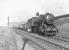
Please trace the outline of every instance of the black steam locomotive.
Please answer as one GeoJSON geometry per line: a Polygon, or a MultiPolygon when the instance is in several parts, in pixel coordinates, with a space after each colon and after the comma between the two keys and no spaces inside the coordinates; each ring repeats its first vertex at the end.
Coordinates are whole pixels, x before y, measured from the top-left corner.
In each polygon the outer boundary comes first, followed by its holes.
{"type": "Polygon", "coordinates": [[[51,36],[55,36],[58,32],[58,28],[54,25],[54,21],[61,18],[65,17],[69,17],[69,14],[58,16],[55,17],[53,14],[49,13],[39,15],[39,13],[36,14],[37,17],[33,17],[27,21],[26,26],[26,30],[29,32],[38,33],[36,34],[42,35],[51,36]]]}
{"type": "Polygon", "coordinates": [[[31,32],[36,33],[40,35],[52,36],[57,35],[55,34],[59,31],[58,30],[54,24],[53,21],[54,21],[53,18],[54,20],[54,15],[49,13],[44,14],[40,15],[37,13],[37,15],[35,15],[39,17],[33,17],[32,18],[28,20],[27,24],[27,28],[26,28],[28,32],[31,32]]]}

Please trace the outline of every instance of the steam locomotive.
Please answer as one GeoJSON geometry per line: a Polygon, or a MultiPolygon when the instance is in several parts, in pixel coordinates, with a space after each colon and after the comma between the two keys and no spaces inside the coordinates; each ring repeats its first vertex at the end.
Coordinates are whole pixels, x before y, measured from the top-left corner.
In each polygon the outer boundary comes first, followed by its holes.
{"type": "Polygon", "coordinates": [[[61,18],[65,17],[69,17],[69,14],[62,15],[60,16],[56,16],[56,18],[53,14],[49,13],[39,15],[39,13],[36,13],[36,16],[38,17],[33,17],[27,21],[26,26],[26,30],[29,32],[35,33],[40,35],[51,36],[55,36],[58,32],[58,28],[54,25],[54,21],[61,18]]]}
{"type": "Polygon", "coordinates": [[[27,28],[26,28],[28,32],[31,32],[36,33],[40,35],[52,36],[57,35],[55,34],[59,31],[58,30],[54,24],[53,23],[54,15],[49,13],[39,15],[39,13],[38,13],[35,15],[39,17],[33,17],[30,19],[28,21],[26,25],[27,25],[27,28]]]}

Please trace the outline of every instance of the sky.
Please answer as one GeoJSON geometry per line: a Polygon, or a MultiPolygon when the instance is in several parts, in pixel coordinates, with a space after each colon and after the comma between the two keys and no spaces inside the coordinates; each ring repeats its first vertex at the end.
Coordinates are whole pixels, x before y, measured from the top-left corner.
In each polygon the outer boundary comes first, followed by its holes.
{"type": "Polygon", "coordinates": [[[9,15],[10,22],[24,22],[28,20],[30,18],[35,16],[36,12],[39,12],[41,14],[45,14],[43,13],[49,12],[55,15],[60,15],[64,14],[69,13],[69,9],[68,4],[69,6],[68,0],[0,0],[0,24],[1,26],[5,25],[3,26],[7,25],[7,21],[9,21],[7,19],[9,15]]]}

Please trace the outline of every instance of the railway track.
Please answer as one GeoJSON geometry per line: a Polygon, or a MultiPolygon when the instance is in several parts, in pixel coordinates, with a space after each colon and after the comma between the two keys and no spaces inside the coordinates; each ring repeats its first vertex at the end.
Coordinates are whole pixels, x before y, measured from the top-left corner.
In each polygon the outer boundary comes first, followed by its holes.
{"type": "Polygon", "coordinates": [[[69,44],[69,38],[61,36],[53,36],[47,37],[49,36],[44,36],[40,35],[40,37],[38,34],[32,33],[34,34],[30,33],[30,35],[36,36],[39,37],[50,38],[60,41],[64,42],[68,42],[69,44]]]}
{"type": "MultiPolygon", "coordinates": [[[[47,44],[52,46],[54,46],[52,45],[62,48],[62,50],[69,50],[69,45],[68,44],[69,42],[67,41],[61,40],[63,39],[58,40],[57,38],[51,37],[44,37],[34,34],[29,33],[31,34],[29,34],[27,33],[24,35],[28,34],[30,38],[31,37],[36,37],[34,38],[38,39],[38,41],[41,41],[42,40],[43,43],[46,43],[44,44],[41,45],[42,46],[43,45],[44,49],[45,47],[44,46],[48,46],[46,45],[45,45],[47,43],[49,43],[47,44]],[[65,44],[65,45],[64,46],[64,44],[65,44]],[[39,39],[40,39],[40,40],[39,40],[39,39]]],[[[16,31],[19,32],[23,33],[23,31],[19,31],[21,30],[17,31],[19,30],[16,31]]],[[[48,49],[49,49],[49,48],[48,47],[48,49]]]]}
{"type": "Polygon", "coordinates": [[[51,36],[47,37],[49,36],[44,36],[40,35],[40,37],[39,35],[34,33],[30,33],[30,35],[37,36],[38,37],[50,38],[60,41],[69,42],[69,38],[61,36],[51,36]]]}

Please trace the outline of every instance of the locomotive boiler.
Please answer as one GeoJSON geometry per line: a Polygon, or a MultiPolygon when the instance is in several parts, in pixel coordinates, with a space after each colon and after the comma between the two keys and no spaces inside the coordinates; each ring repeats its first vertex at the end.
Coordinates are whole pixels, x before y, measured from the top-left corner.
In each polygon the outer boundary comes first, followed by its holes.
{"type": "Polygon", "coordinates": [[[30,19],[28,21],[26,25],[27,27],[26,28],[28,32],[31,32],[36,33],[40,35],[53,36],[55,36],[58,32],[58,28],[54,25],[54,21],[61,18],[65,17],[69,17],[69,14],[62,15],[60,16],[56,16],[56,18],[53,14],[49,13],[39,15],[39,13],[37,13],[37,16],[39,17],[33,17],[30,19]]]}

